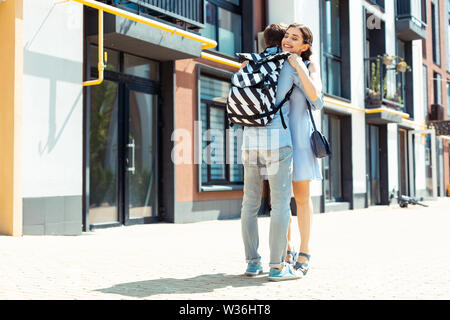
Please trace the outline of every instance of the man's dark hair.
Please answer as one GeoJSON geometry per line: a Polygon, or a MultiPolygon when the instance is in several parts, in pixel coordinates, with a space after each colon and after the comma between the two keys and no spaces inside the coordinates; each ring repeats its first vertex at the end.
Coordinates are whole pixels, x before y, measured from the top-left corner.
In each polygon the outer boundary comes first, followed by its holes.
{"type": "Polygon", "coordinates": [[[286,31],[288,26],[286,24],[282,23],[276,23],[272,24],[269,24],[264,31],[264,38],[266,47],[272,47],[276,46],[281,47],[281,42],[284,37],[286,31]]]}

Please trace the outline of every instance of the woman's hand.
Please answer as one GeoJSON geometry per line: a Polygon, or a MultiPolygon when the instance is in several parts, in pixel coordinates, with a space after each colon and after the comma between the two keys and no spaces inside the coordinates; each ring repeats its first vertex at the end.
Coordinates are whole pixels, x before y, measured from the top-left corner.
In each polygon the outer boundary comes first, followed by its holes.
{"type": "Polygon", "coordinates": [[[305,65],[303,62],[302,58],[297,55],[298,54],[291,54],[288,59],[289,62],[292,67],[296,70],[303,70],[305,73],[306,75],[307,70],[305,65]]]}
{"type": "Polygon", "coordinates": [[[314,62],[310,62],[309,69],[306,66],[301,57],[296,54],[291,54],[288,60],[291,65],[296,71],[302,83],[306,93],[311,101],[315,101],[321,94],[322,88],[322,84],[319,69],[314,62]]]}

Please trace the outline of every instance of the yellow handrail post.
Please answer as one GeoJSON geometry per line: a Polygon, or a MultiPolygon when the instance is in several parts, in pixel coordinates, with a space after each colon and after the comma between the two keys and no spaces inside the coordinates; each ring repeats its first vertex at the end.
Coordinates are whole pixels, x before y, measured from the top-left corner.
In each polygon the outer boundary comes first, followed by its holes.
{"type": "Polygon", "coordinates": [[[88,86],[97,85],[102,83],[104,78],[104,71],[105,67],[104,60],[105,55],[104,54],[104,44],[103,23],[103,19],[104,13],[102,9],[99,9],[98,12],[98,70],[99,76],[97,80],[92,80],[83,82],[83,86],[88,86]]]}

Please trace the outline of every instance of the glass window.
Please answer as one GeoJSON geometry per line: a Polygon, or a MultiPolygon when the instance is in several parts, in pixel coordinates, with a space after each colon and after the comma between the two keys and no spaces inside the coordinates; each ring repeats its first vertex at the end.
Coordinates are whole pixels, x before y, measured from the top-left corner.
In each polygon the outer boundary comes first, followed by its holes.
{"type": "Polygon", "coordinates": [[[422,18],[422,0],[411,0],[411,16],[412,16],[416,18],[420,21],[422,18]]]}
{"type": "Polygon", "coordinates": [[[342,130],[341,119],[337,116],[324,114],[323,123],[323,133],[327,138],[332,149],[332,155],[329,157],[325,157],[323,162],[324,178],[324,188],[326,201],[334,202],[343,200],[342,183],[342,165],[341,158],[342,154],[341,145],[341,134],[342,130]]]}
{"type": "Polygon", "coordinates": [[[242,35],[241,16],[233,13],[229,11],[219,8],[219,38],[220,46],[219,50],[224,53],[231,55],[233,55],[237,52],[241,52],[242,46],[242,35]]]}
{"type": "Polygon", "coordinates": [[[441,64],[440,53],[440,44],[439,15],[439,11],[435,9],[439,7],[439,0],[435,0],[431,5],[432,30],[433,55],[433,60],[436,64],[440,65],[441,64]]]}
{"type": "Polygon", "coordinates": [[[326,52],[334,55],[339,57],[341,56],[340,49],[340,25],[339,0],[325,0],[325,24],[326,44],[325,48],[326,52]]]}
{"type": "Polygon", "coordinates": [[[240,0],[226,0],[224,1],[229,2],[237,6],[241,5],[240,4],[240,0]]]}
{"type": "MultiPolygon", "coordinates": [[[[447,61],[449,61],[449,63],[447,63],[447,71],[450,72],[450,20],[447,26],[447,61]]],[[[449,16],[450,18],[450,13],[449,16]]]]}
{"type": "Polygon", "coordinates": [[[218,43],[217,47],[213,49],[226,54],[234,56],[238,52],[242,52],[242,8],[239,0],[220,0],[212,2],[206,1],[206,21],[205,26],[201,31],[201,35],[217,41],[218,43]]]}
{"type": "Polygon", "coordinates": [[[437,104],[442,104],[442,78],[441,74],[437,73],[434,73],[434,103],[437,104]]]}
{"type": "Polygon", "coordinates": [[[323,45],[324,49],[322,62],[323,62],[322,70],[323,74],[322,78],[323,82],[324,91],[329,94],[337,96],[342,96],[342,65],[341,42],[341,31],[340,0],[323,0],[323,7],[322,28],[324,36],[324,43],[323,45]]]}
{"type": "Polygon", "coordinates": [[[450,120],[450,84],[448,83],[446,84],[447,88],[447,110],[448,118],[446,119],[450,120]]]}
{"type": "Polygon", "coordinates": [[[226,105],[222,102],[218,102],[218,98],[223,98],[227,97],[230,87],[230,82],[202,75],[200,79],[201,113],[200,118],[202,122],[202,150],[201,179],[202,185],[218,185],[243,184],[243,167],[240,161],[240,153],[242,141],[242,127],[235,125],[229,129],[228,121],[226,117],[226,105]]]}
{"type": "Polygon", "coordinates": [[[216,26],[218,25],[217,13],[217,9],[215,5],[207,1],[206,6],[206,21],[204,29],[202,29],[201,34],[205,37],[214,40],[218,41],[217,40],[216,26]]]}
{"type": "Polygon", "coordinates": [[[157,81],[159,80],[159,63],[143,58],[135,56],[128,54],[124,54],[124,73],[127,74],[152,80],[157,81]]]}
{"type": "Polygon", "coordinates": [[[423,66],[423,90],[422,88],[423,94],[423,101],[424,117],[424,121],[427,121],[428,117],[428,75],[427,68],[424,64],[423,66]]]}
{"type": "Polygon", "coordinates": [[[334,59],[330,58],[326,58],[326,70],[327,74],[325,77],[325,81],[324,81],[327,93],[337,96],[341,96],[342,89],[341,86],[341,63],[338,61],[334,59]]]}
{"type": "Polygon", "coordinates": [[[117,142],[118,128],[118,119],[119,101],[118,103],[119,88],[118,84],[105,80],[101,85],[92,87],[91,91],[90,128],[89,179],[90,189],[89,204],[90,224],[109,222],[114,222],[119,220],[117,208],[118,201],[117,196],[117,176],[119,175],[118,158],[117,154],[118,150],[117,142]]]}

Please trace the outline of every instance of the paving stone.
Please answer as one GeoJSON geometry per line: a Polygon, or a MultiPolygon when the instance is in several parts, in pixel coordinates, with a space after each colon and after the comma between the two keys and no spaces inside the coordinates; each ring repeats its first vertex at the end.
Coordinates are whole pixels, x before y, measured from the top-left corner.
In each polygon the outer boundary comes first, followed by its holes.
{"type": "MultiPolygon", "coordinates": [[[[311,243],[311,270],[304,279],[275,283],[267,281],[269,252],[268,239],[270,217],[259,217],[260,247],[264,269],[264,275],[253,278],[242,276],[246,268],[239,220],[212,221],[187,224],[171,224],[163,223],[106,229],[84,233],[80,236],[48,236],[0,237],[0,299],[49,299],[97,299],[175,299],[226,300],[294,299],[298,300],[337,299],[450,299],[450,231],[450,197],[428,202],[430,208],[412,207],[403,210],[397,206],[380,206],[357,210],[316,214],[314,218],[311,243]]],[[[298,229],[294,223],[295,241],[299,242],[298,229]]]]}

